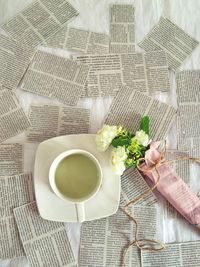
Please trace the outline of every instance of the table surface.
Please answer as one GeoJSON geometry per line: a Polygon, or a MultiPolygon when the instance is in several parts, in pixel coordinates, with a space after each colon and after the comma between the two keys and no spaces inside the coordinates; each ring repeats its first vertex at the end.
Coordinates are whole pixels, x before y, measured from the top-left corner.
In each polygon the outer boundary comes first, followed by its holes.
{"type": "MultiPolygon", "coordinates": [[[[199,28],[200,22],[200,0],[137,0],[133,1],[129,0],[69,0],[78,11],[81,14],[68,25],[75,26],[88,30],[109,33],[109,5],[113,3],[134,3],[135,7],[136,43],[140,42],[162,15],[170,19],[182,28],[193,37],[200,41],[200,32],[199,28]]],[[[200,240],[200,235],[197,234],[194,229],[183,220],[165,219],[162,215],[162,199],[159,200],[159,208],[161,215],[158,223],[157,238],[164,242],[178,242],[196,240],[200,240]]],[[[91,133],[95,133],[99,128],[112,100],[110,98],[93,100],[90,99],[79,102],[80,106],[91,108],[91,133]]],[[[33,0],[0,0],[0,24],[7,19],[18,12],[33,0]]],[[[28,93],[17,89],[17,94],[24,109],[27,113],[30,104],[37,103],[58,103],[58,102],[28,93]]],[[[72,244],[77,257],[78,257],[78,250],[80,234],[80,224],[67,224],[68,231],[70,240],[72,244]]],[[[200,69],[200,44],[188,59],[182,65],[180,70],[191,69],[200,69]]],[[[170,76],[172,88],[170,93],[161,93],[153,96],[176,107],[176,99],[174,75],[171,71],[170,76]]],[[[33,171],[34,157],[37,146],[32,144],[25,144],[25,171],[33,171]]],[[[18,267],[26,267],[30,266],[27,262],[25,258],[21,258],[12,262],[0,260],[0,266],[3,267],[13,266],[18,267]]],[[[196,166],[191,166],[192,174],[192,188],[197,194],[200,190],[200,184],[197,179],[200,173],[196,166]]],[[[173,149],[177,146],[176,137],[176,129],[174,124],[168,135],[168,147],[173,149]]],[[[6,141],[9,142],[25,142],[25,135],[23,134],[6,141]]],[[[70,56],[69,52],[54,49],[56,54],[66,56],[70,56]]],[[[135,51],[142,51],[137,45],[135,51]]],[[[51,51],[52,49],[46,48],[42,50],[51,51]]]]}

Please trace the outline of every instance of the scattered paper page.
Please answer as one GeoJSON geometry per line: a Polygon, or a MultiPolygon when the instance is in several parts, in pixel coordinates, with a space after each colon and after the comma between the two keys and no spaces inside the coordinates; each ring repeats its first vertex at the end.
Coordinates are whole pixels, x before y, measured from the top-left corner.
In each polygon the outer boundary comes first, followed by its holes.
{"type": "Polygon", "coordinates": [[[87,55],[73,56],[73,59],[80,63],[88,65],[90,68],[86,84],[85,91],[82,95],[82,97],[93,97],[93,98],[101,96],[115,96],[121,87],[122,83],[122,71],[121,64],[120,55],[111,55],[107,54],[105,55],[87,55]]]}
{"type": "Polygon", "coordinates": [[[67,50],[86,53],[89,54],[104,54],[109,53],[109,37],[107,34],[95,32],[87,31],[83,29],[76,28],[64,27],[63,29],[58,32],[46,41],[47,46],[51,47],[60,48],[67,50]]]}
{"type": "Polygon", "coordinates": [[[200,97],[200,70],[195,70],[191,71],[183,71],[179,72],[176,76],[177,88],[178,115],[177,121],[178,143],[178,149],[181,150],[188,151],[190,156],[199,157],[200,155],[200,97]]]}
{"type": "Polygon", "coordinates": [[[10,38],[0,33],[0,58],[1,62],[0,69],[0,85],[2,85],[12,90],[16,88],[21,80],[33,56],[34,52],[32,49],[28,49],[18,44],[10,38]]]}
{"type": "Polygon", "coordinates": [[[30,108],[29,116],[31,124],[31,128],[28,130],[27,135],[28,141],[33,142],[41,142],[45,140],[56,136],[69,134],[73,134],[88,133],[90,124],[90,110],[84,108],[76,107],[52,105],[32,105],[30,108]]]}
{"type": "Polygon", "coordinates": [[[135,51],[135,23],[134,6],[132,5],[125,5],[115,4],[117,5],[112,5],[110,8],[110,53],[131,53],[135,51]]]}
{"type": "MultiPolygon", "coordinates": [[[[129,243],[133,240],[134,236],[135,227],[132,222],[122,210],[118,210],[117,213],[109,217],[101,219],[88,222],[84,222],[82,225],[81,234],[80,253],[79,264],[80,267],[90,267],[99,266],[103,267],[112,266],[118,267],[122,266],[122,260],[123,254],[129,243]]],[[[156,232],[156,225],[157,211],[155,207],[135,206],[132,209],[135,218],[140,221],[140,225],[139,238],[148,238],[150,239],[155,238],[156,232]]],[[[135,246],[134,246],[127,255],[126,260],[126,266],[140,267],[140,256],[139,252],[135,246]]]]}
{"type": "MultiPolygon", "coordinates": [[[[122,207],[129,202],[139,196],[145,192],[149,189],[149,187],[142,176],[137,169],[129,168],[124,173],[121,177],[121,195],[120,206],[122,206],[122,207]]],[[[150,194],[136,203],[134,204],[138,205],[142,205],[149,206],[157,202],[155,195],[151,192],[150,194]]]]}
{"type": "Polygon", "coordinates": [[[24,131],[28,128],[30,127],[30,123],[19,103],[19,102],[14,93],[10,90],[6,89],[3,87],[0,91],[0,143],[11,137],[12,137],[24,131]]]}
{"type": "Polygon", "coordinates": [[[37,51],[31,64],[26,74],[25,75],[21,86],[23,90],[36,94],[59,100],[60,101],[67,105],[76,105],[81,95],[85,85],[88,74],[89,68],[87,65],[78,63],[78,62],[70,60],[66,58],[57,56],[50,53],[45,52],[41,51],[37,51]]]}
{"type": "Polygon", "coordinates": [[[23,246],[26,256],[32,267],[41,267],[45,266],[60,267],[78,267],[69,241],[64,223],[50,221],[42,219],[39,214],[37,209],[36,202],[33,202],[14,209],[14,214],[16,222],[18,227],[19,233],[23,246]]]}
{"type": "Polygon", "coordinates": [[[74,17],[78,15],[78,13],[68,1],[64,0],[54,1],[56,0],[37,0],[32,3],[27,7],[6,22],[0,27],[14,40],[27,46],[34,47],[38,45],[43,42],[62,28],[64,24],[74,17]]]}
{"type": "Polygon", "coordinates": [[[13,208],[17,207],[24,204],[28,203],[34,200],[33,183],[31,174],[20,174],[20,175],[0,177],[0,210],[0,240],[1,238],[0,247],[0,259],[9,259],[24,256],[24,252],[23,249],[18,232],[13,213],[13,208]]]}
{"type": "Polygon", "coordinates": [[[170,127],[175,117],[176,111],[173,107],[153,98],[134,90],[134,88],[123,86],[115,98],[110,108],[110,110],[105,120],[105,123],[111,125],[122,125],[127,129],[132,132],[136,132],[139,128],[139,123],[142,116],[148,115],[151,121],[150,126],[150,137],[154,140],[161,140],[165,138],[170,127]]]}
{"type": "Polygon", "coordinates": [[[123,54],[101,55],[88,55],[72,56],[75,60],[81,63],[86,64],[90,67],[89,73],[85,89],[85,95],[82,95],[82,97],[93,97],[93,98],[101,96],[115,96],[120,89],[122,84],[126,85],[133,88],[138,91],[151,93],[152,92],[161,91],[165,92],[170,90],[169,74],[166,53],[163,51],[152,51],[154,52],[140,53],[123,54]]]}
{"type": "Polygon", "coordinates": [[[143,48],[146,51],[153,51],[162,49],[166,52],[168,59],[168,63],[170,68],[175,71],[192,52],[196,48],[199,43],[198,41],[191,37],[186,33],[179,27],[168,19],[163,17],[161,17],[157,25],[155,25],[148,35],[144,39],[144,40],[139,43],[139,46],[143,48]]]}
{"type": "Polygon", "coordinates": [[[172,267],[170,266],[177,267],[195,267],[200,266],[200,241],[195,241],[197,242],[177,243],[171,244],[167,244],[165,249],[161,251],[155,252],[142,251],[141,253],[142,267],[156,267],[167,266],[172,267]]]}
{"type": "Polygon", "coordinates": [[[169,75],[167,57],[165,51],[150,51],[152,52],[143,53],[121,54],[121,63],[123,75],[122,74],[123,79],[123,83],[128,86],[133,88],[138,91],[151,93],[153,92],[160,91],[165,92],[170,91],[169,75]]]}
{"type": "Polygon", "coordinates": [[[24,167],[24,152],[23,145],[22,145],[18,143],[8,143],[6,144],[0,144],[0,176],[9,176],[21,173],[23,173],[24,167]]]}

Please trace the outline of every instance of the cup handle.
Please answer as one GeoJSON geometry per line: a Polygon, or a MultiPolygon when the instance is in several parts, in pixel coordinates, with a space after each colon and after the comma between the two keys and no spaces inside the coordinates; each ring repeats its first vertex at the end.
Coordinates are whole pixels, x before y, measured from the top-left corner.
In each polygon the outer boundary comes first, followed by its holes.
{"type": "Polygon", "coordinates": [[[84,202],[80,203],[77,203],[76,205],[77,219],[78,222],[82,222],[85,221],[85,211],[84,202]]]}

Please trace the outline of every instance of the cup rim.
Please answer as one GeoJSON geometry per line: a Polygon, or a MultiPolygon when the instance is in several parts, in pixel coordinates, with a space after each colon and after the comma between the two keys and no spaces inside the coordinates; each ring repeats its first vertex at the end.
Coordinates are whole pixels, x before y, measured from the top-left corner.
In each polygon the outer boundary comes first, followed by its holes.
{"type": "Polygon", "coordinates": [[[69,201],[75,203],[81,203],[86,201],[94,197],[98,192],[102,184],[102,169],[98,159],[91,153],[89,151],[81,149],[71,149],[66,151],[65,151],[58,155],[53,161],[50,167],[49,172],[49,181],[51,188],[56,195],[60,198],[65,201],[69,201]],[[55,183],[55,172],[59,163],[65,158],[68,156],[72,155],[74,154],[81,154],[85,155],[90,158],[94,161],[99,171],[100,177],[95,190],[87,196],[78,199],[67,197],[60,192],[57,188],[57,187],[55,183]]]}

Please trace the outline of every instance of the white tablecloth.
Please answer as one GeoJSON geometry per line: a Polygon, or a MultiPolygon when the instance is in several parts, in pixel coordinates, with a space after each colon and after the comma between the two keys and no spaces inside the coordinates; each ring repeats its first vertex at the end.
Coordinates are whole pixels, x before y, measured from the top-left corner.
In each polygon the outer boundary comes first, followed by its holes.
{"type": "MultiPolygon", "coordinates": [[[[200,0],[121,0],[70,0],[74,7],[79,11],[80,15],[70,23],[70,26],[77,26],[87,30],[109,33],[109,5],[112,3],[134,3],[135,7],[136,43],[142,40],[156,22],[157,23],[161,15],[170,19],[182,28],[193,37],[200,41],[200,32],[199,28],[200,22],[200,0]]],[[[161,215],[158,224],[157,238],[164,242],[176,242],[195,240],[200,240],[200,235],[197,234],[193,228],[183,221],[171,220],[164,220],[162,214],[162,199],[159,199],[161,215]]],[[[91,124],[91,132],[94,133],[99,128],[112,100],[109,99],[88,100],[80,101],[81,106],[91,108],[92,123],[91,124]]],[[[0,24],[33,1],[31,0],[0,0],[0,24]]],[[[48,99],[24,92],[17,88],[17,94],[25,111],[27,111],[31,103],[59,103],[54,101],[48,99]]],[[[70,240],[73,246],[74,252],[78,258],[78,250],[80,234],[80,224],[67,224],[70,240]]],[[[37,146],[25,143],[25,171],[33,171],[34,161],[34,157],[37,146]]],[[[184,63],[180,69],[200,69],[200,44],[188,59],[184,63]]],[[[166,94],[158,94],[154,96],[159,99],[176,106],[175,82],[173,73],[170,73],[172,88],[170,93],[166,94]]],[[[200,192],[200,185],[199,176],[200,172],[196,166],[191,166],[192,172],[192,187],[195,192],[200,192]]],[[[29,265],[24,257],[11,262],[0,260],[0,266],[28,267],[29,265]]],[[[169,148],[176,148],[176,130],[174,125],[169,134],[168,141],[169,148]]],[[[13,142],[18,141],[24,143],[25,139],[24,133],[6,142],[13,142]]],[[[70,53],[54,49],[54,52],[60,55],[70,55],[70,53]]],[[[136,51],[142,51],[137,45],[136,51]]],[[[51,51],[51,49],[46,48],[47,51],[51,51]]]]}

